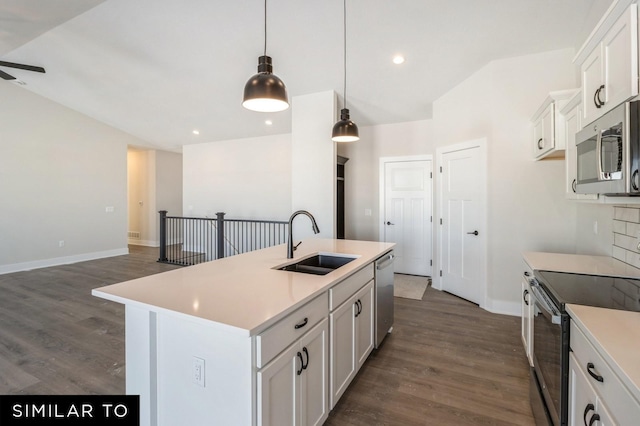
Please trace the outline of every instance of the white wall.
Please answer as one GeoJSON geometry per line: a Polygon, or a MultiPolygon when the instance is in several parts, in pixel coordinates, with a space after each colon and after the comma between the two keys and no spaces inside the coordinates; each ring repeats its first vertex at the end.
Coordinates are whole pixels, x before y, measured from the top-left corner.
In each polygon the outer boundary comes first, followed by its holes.
{"type": "Polygon", "coordinates": [[[572,59],[574,50],[567,49],[491,62],[434,103],[434,139],[437,147],[484,137],[488,138],[488,268],[487,273],[489,309],[517,313],[519,309],[521,251],[575,252],[576,230],[576,204],[565,199],[564,192],[565,166],[562,160],[533,161],[530,118],[550,91],[577,87],[572,59]]]}
{"type": "Polygon", "coordinates": [[[215,212],[225,212],[227,218],[244,219],[288,220],[291,211],[291,134],[280,135],[187,145],[183,147],[183,215],[195,217],[215,217],[215,212]]]}
{"type": "Polygon", "coordinates": [[[127,253],[127,144],[142,145],[143,141],[39,96],[11,83],[0,81],[0,146],[0,198],[2,205],[0,212],[0,273],[127,253]],[[113,213],[106,213],[106,207],[113,207],[113,213]],[[59,247],[60,241],[64,241],[64,247],[59,247]]]}
{"type": "MultiPolygon", "coordinates": [[[[336,144],[331,139],[331,130],[336,120],[336,94],[332,91],[294,97],[292,103],[292,146],[291,167],[292,178],[291,185],[291,211],[308,210],[314,217],[320,230],[318,237],[327,238],[334,238],[336,225],[336,173],[337,169],[336,144]]],[[[299,218],[294,223],[294,236],[296,240],[313,236],[312,226],[307,218],[299,218]]]]}
{"type": "MultiPolygon", "coordinates": [[[[379,241],[379,161],[380,157],[429,154],[433,152],[432,127],[432,120],[411,122],[374,126],[359,126],[360,140],[354,143],[341,143],[337,144],[339,155],[349,158],[345,166],[345,238],[350,239],[374,241],[379,241]],[[364,214],[367,209],[372,211],[371,217],[364,214]]],[[[356,123],[358,118],[352,117],[356,123]]]]}
{"type": "Polygon", "coordinates": [[[129,239],[129,244],[143,245],[155,247],[159,246],[159,210],[167,210],[169,215],[182,216],[182,155],[177,153],[155,150],[144,150],[131,147],[128,151],[128,230],[140,233],[140,239],[129,239]]]}

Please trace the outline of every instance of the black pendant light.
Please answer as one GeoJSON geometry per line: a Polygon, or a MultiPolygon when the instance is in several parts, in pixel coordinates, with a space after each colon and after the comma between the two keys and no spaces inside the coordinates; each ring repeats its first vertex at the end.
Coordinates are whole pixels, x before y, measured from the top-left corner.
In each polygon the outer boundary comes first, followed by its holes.
{"type": "Polygon", "coordinates": [[[243,107],[253,111],[266,112],[274,112],[286,110],[289,106],[287,91],[284,82],[273,73],[272,58],[266,55],[267,37],[267,1],[265,0],[264,5],[265,32],[264,41],[264,55],[259,57],[258,62],[258,73],[251,77],[246,84],[244,90],[243,107]]]}
{"type": "Polygon", "coordinates": [[[349,111],[347,107],[346,84],[346,61],[347,57],[346,52],[346,0],[343,0],[344,10],[344,20],[343,24],[344,32],[344,108],[341,109],[340,120],[333,127],[332,136],[332,140],[336,142],[351,142],[358,141],[359,137],[357,125],[352,121],[350,120],[349,111]]]}

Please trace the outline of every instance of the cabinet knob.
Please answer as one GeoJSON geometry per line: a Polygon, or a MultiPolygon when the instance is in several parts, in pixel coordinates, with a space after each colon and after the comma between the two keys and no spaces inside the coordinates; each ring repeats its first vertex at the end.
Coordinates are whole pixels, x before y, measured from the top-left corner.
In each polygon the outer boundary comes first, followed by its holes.
{"type": "Polygon", "coordinates": [[[542,150],[544,148],[543,139],[544,138],[540,138],[537,143],[537,145],[538,149],[542,150]]]}
{"type": "Polygon", "coordinates": [[[572,189],[573,193],[574,193],[578,192],[576,191],[577,187],[577,180],[575,179],[573,179],[572,184],[572,189]]]}

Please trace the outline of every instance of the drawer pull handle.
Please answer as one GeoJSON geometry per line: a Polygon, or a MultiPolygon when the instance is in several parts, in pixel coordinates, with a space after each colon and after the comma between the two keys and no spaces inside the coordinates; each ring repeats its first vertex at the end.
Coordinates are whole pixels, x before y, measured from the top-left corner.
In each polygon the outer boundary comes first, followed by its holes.
{"type": "Polygon", "coordinates": [[[595,407],[593,404],[589,403],[585,408],[584,414],[583,415],[584,425],[587,426],[587,414],[591,411],[595,409],[595,407]]]}
{"type": "Polygon", "coordinates": [[[303,321],[299,323],[294,326],[295,329],[299,329],[307,325],[308,321],[308,319],[306,316],[303,321]]]}
{"type": "Polygon", "coordinates": [[[529,293],[529,292],[526,288],[523,293],[523,299],[524,303],[528,306],[529,305],[529,301],[527,300],[527,296],[529,293]]]}
{"type": "Polygon", "coordinates": [[[600,421],[600,417],[599,414],[595,413],[591,418],[588,426],[593,426],[593,425],[596,421],[600,421]]]}
{"type": "Polygon", "coordinates": [[[306,356],[306,363],[302,365],[302,369],[307,369],[309,364],[309,355],[308,351],[306,347],[303,347],[303,351],[306,356]]]}
{"type": "Polygon", "coordinates": [[[299,357],[301,366],[299,370],[297,370],[297,375],[301,375],[302,372],[305,367],[304,366],[304,362],[302,356],[303,355],[299,352],[297,352],[297,356],[299,357]]]}
{"type": "Polygon", "coordinates": [[[603,382],[603,376],[599,375],[592,371],[595,367],[593,363],[589,362],[587,365],[587,371],[591,377],[598,381],[599,382],[603,382]]]}
{"type": "Polygon", "coordinates": [[[359,298],[355,303],[356,309],[357,307],[357,312],[355,313],[355,317],[357,317],[361,314],[362,310],[362,304],[359,298]]]}

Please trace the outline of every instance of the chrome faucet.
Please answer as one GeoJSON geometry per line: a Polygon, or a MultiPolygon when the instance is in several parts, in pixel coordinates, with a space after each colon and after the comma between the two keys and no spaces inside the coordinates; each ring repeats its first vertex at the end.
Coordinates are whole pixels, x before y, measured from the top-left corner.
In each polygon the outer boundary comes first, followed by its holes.
{"type": "Polygon", "coordinates": [[[295,247],[293,243],[293,239],[292,230],[293,220],[298,214],[303,214],[309,217],[312,223],[312,227],[314,234],[318,234],[320,231],[314,218],[312,214],[305,210],[298,210],[292,214],[289,220],[288,225],[288,231],[287,254],[287,258],[289,259],[293,258],[293,253],[301,243],[300,241],[295,247]]]}

